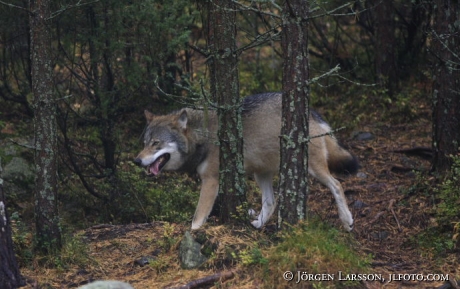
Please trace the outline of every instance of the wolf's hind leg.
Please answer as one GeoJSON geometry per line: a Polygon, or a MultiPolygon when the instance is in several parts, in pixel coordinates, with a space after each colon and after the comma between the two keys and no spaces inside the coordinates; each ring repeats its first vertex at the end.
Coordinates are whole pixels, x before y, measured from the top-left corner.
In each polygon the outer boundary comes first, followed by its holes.
{"type": "Polygon", "coordinates": [[[218,183],[218,179],[214,178],[205,178],[207,179],[202,179],[202,183],[201,188],[200,195],[198,203],[194,217],[192,223],[192,230],[198,229],[204,224],[210,213],[212,209],[216,199],[218,192],[219,185],[218,183]]]}
{"type": "MultiPolygon", "coordinates": [[[[273,173],[267,173],[261,174],[259,173],[255,173],[255,179],[259,186],[262,192],[262,209],[260,213],[255,220],[250,223],[257,228],[261,228],[269,219],[272,215],[274,211],[276,206],[274,196],[274,192],[272,184],[273,178],[273,173]]],[[[249,211],[250,215],[255,215],[254,209],[249,211]]]]}
{"type": "Polygon", "coordinates": [[[348,207],[344,192],[340,182],[335,179],[330,173],[326,166],[315,166],[315,163],[310,163],[309,169],[309,173],[317,179],[323,184],[330,189],[335,199],[338,209],[339,217],[346,231],[350,231],[353,229],[354,221],[351,213],[348,207]]]}

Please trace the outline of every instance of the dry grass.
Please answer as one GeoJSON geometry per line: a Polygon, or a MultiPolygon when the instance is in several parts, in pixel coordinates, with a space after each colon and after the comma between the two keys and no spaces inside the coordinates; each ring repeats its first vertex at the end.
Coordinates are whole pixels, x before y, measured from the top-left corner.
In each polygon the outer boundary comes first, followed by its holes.
{"type": "MultiPolygon", "coordinates": [[[[122,280],[142,289],[175,287],[219,272],[232,270],[236,272],[235,277],[220,284],[220,288],[242,288],[271,287],[273,281],[289,284],[282,280],[282,269],[286,270],[298,263],[307,266],[308,261],[322,259],[326,266],[316,267],[319,270],[335,268],[333,264],[340,266],[334,258],[318,256],[324,252],[315,252],[316,245],[304,236],[311,236],[322,231],[314,230],[306,231],[304,226],[291,236],[278,236],[246,227],[242,228],[230,226],[208,226],[194,233],[195,237],[203,243],[203,248],[211,248],[208,261],[200,269],[190,270],[183,270],[180,265],[178,255],[178,247],[183,234],[189,227],[184,225],[157,222],[144,224],[134,224],[123,226],[102,225],[93,227],[81,232],[79,237],[86,245],[85,250],[80,246],[78,250],[83,250],[71,254],[87,255],[87,262],[72,263],[70,260],[59,269],[51,269],[37,266],[33,269],[23,268],[22,272],[28,279],[40,284],[41,288],[73,288],[95,280],[122,280]],[[143,257],[151,257],[150,265],[140,266],[135,262],[143,257]],[[314,250],[307,253],[298,251],[299,247],[292,244],[299,244],[305,248],[309,247],[309,242],[314,250]],[[286,241],[276,248],[273,239],[286,241]],[[272,276],[267,278],[267,272],[271,272],[272,276]],[[280,263],[277,257],[285,260],[280,263]]],[[[69,248],[62,253],[69,254],[69,248]]],[[[334,244],[339,244],[338,240],[334,240],[334,244]]],[[[327,235],[331,235],[327,231],[323,231],[327,235]]]]}

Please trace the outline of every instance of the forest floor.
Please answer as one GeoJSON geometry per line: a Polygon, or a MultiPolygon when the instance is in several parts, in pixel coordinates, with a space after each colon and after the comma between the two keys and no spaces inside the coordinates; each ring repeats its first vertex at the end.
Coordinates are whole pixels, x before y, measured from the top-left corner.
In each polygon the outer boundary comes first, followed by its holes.
{"type": "MultiPolygon", "coordinates": [[[[419,156],[413,156],[396,151],[420,147],[430,147],[431,125],[428,120],[419,119],[411,122],[398,125],[391,125],[380,123],[359,128],[361,131],[370,132],[374,139],[360,141],[344,135],[339,137],[359,159],[361,167],[359,175],[339,178],[345,189],[350,208],[355,218],[355,228],[352,233],[363,254],[372,254],[372,273],[385,275],[399,274],[448,274],[451,280],[460,275],[460,257],[449,255],[441,260],[428,250],[422,250],[415,244],[418,234],[435,223],[429,194],[421,195],[410,190],[422,178],[414,170],[429,170],[429,161],[419,156]]],[[[39,269],[21,268],[22,272],[29,282],[28,288],[37,288],[36,283],[40,284],[40,288],[75,288],[86,283],[90,280],[113,279],[129,282],[135,289],[161,288],[183,285],[193,280],[212,275],[222,270],[236,270],[235,276],[229,285],[222,284],[212,288],[258,288],[262,281],[252,276],[239,264],[227,264],[218,268],[209,267],[201,270],[181,270],[178,259],[178,243],[190,224],[171,224],[158,222],[144,224],[116,225],[99,225],[79,232],[87,241],[89,248],[90,264],[83,268],[79,266],[62,269],[39,269]],[[153,240],[173,241],[167,254],[153,245],[153,240]],[[146,256],[152,256],[153,263],[142,267],[137,260],[146,256]]],[[[334,201],[329,191],[314,181],[310,191],[309,202],[309,209],[337,228],[341,228],[334,201]]],[[[440,288],[445,282],[425,282],[413,280],[401,280],[383,284],[376,282],[363,283],[363,288],[440,288]]],[[[215,236],[221,242],[253,242],[251,234],[240,234],[238,240],[233,234],[235,230],[211,224],[207,226],[206,233],[215,236]]],[[[264,234],[264,231],[258,231],[253,234],[264,234]]]]}

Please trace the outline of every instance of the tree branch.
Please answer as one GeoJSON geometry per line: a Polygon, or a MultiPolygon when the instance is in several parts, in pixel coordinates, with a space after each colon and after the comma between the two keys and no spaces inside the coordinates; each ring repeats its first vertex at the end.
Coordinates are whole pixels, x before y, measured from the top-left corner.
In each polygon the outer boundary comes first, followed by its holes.
{"type": "Polygon", "coordinates": [[[187,46],[193,50],[197,52],[206,58],[208,58],[210,56],[209,52],[208,52],[205,50],[195,45],[188,43],[186,43],[187,46]]]}
{"type": "Polygon", "coordinates": [[[240,53],[247,50],[260,45],[269,41],[270,40],[275,39],[280,35],[281,31],[279,31],[276,29],[282,25],[278,25],[262,34],[257,35],[254,40],[253,40],[248,44],[244,46],[237,49],[235,53],[240,53]]]}
{"type": "Polygon", "coordinates": [[[340,70],[340,66],[338,65],[336,65],[336,66],[323,74],[319,76],[312,78],[309,80],[308,81],[307,86],[312,84],[316,82],[322,78],[330,75],[335,73],[336,72],[340,70]]]}
{"type": "Polygon", "coordinates": [[[19,9],[24,11],[30,14],[33,14],[33,12],[32,12],[26,8],[22,7],[23,6],[18,6],[10,3],[6,3],[6,2],[0,0],[0,4],[2,4],[11,8],[19,9]]]}
{"type": "MultiPolygon", "coordinates": [[[[254,12],[258,13],[275,18],[276,19],[281,19],[281,17],[279,14],[271,13],[245,5],[239,2],[234,0],[233,3],[241,8],[245,9],[245,10],[254,12]]],[[[273,5],[274,7],[280,11],[283,9],[279,6],[273,1],[269,1],[269,3],[273,5]]]]}
{"type": "MultiPolygon", "coordinates": [[[[341,128],[334,129],[322,134],[311,136],[309,136],[305,138],[299,140],[299,143],[310,143],[310,142],[313,138],[317,138],[325,136],[329,136],[334,137],[334,133],[338,131],[347,128],[345,127],[339,127],[341,128]]],[[[293,141],[291,137],[287,135],[280,135],[279,138],[280,138],[287,142],[292,143],[293,143],[293,141]]]]}
{"type": "Polygon", "coordinates": [[[83,6],[96,3],[100,1],[99,0],[91,1],[92,2],[81,3],[81,0],[79,0],[76,4],[70,5],[66,5],[62,7],[58,10],[53,12],[47,20],[54,18],[67,10],[74,8],[82,7],[83,6]]]}
{"type": "Polygon", "coordinates": [[[235,273],[235,271],[226,271],[224,272],[220,272],[216,274],[198,279],[192,281],[184,285],[176,287],[170,287],[166,289],[192,289],[201,288],[208,285],[213,284],[219,281],[223,282],[234,277],[235,273]]]}

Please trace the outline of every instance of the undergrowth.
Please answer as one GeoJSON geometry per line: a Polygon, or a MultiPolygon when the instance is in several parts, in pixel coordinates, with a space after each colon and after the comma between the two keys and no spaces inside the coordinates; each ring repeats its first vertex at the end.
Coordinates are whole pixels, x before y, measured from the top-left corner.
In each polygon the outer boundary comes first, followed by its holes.
{"type": "MultiPolygon", "coordinates": [[[[88,192],[82,187],[77,179],[67,182],[67,185],[61,194],[61,216],[65,224],[77,228],[85,228],[93,224],[108,223],[116,224],[141,223],[156,221],[181,222],[190,220],[193,214],[198,197],[197,183],[186,175],[164,172],[158,176],[147,176],[144,170],[134,165],[130,160],[120,162],[117,174],[117,196],[109,201],[89,196],[88,192]]],[[[99,192],[106,192],[110,190],[110,186],[106,183],[101,183],[96,185],[99,192]]]]}
{"type": "Polygon", "coordinates": [[[11,217],[12,238],[18,262],[20,267],[39,268],[54,268],[60,271],[62,271],[75,266],[83,268],[94,262],[89,255],[88,247],[82,234],[75,234],[68,232],[63,232],[62,237],[62,247],[60,250],[57,248],[50,248],[50,252],[45,255],[34,253],[34,235],[30,227],[26,226],[17,215],[17,213],[13,213],[11,217]]]}
{"type": "Polygon", "coordinates": [[[366,274],[369,270],[371,256],[363,256],[356,252],[356,244],[351,235],[340,231],[327,224],[311,219],[279,234],[279,242],[265,250],[263,256],[257,248],[243,253],[242,258],[243,264],[257,265],[256,275],[264,281],[264,288],[290,288],[301,285],[307,288],[351,288],[360,286],[359,281],[348,281],[338,280],[338,273],[342,271],[342,275],[351,274],[366,274]],[[305,272],[309,274],[329,274],[334,276],[334,280],[316,280],[300,281],[306,284],[296,284],[298,275],[305,272]],[[288,271],[293,273],[293,280],[287,281],[284,273],[288,271]]]}
{"type": "Polygon", "coordinates": [[[86,243],[82,234],[64,234],[63,247],[60,251],[53,252],[53,254],[45,256],[50,263],[50,267],[55,267],[60,270],[66,270],[75,266],[82,268],[89,266],[89,264],[94,263],[94,260],[90,257],[87,243],[86,243]]]}
{"type": "Polygon", "coordinates": [[[396,96],[389,96],[387,90],[371,85],[363,85],[345,83],[338,84],[328,89],[326,93],[322,87],[312,87],[310,104],[312,108],[320,111],[331,126],[333,128],[345,127],[349,131],[360,128],[363,123],[370,124],[397,124],[409,122],[421,117],[429,117],[428,108],[429,110],[429,97],[422,97],[428,94],[421,88],[408,87],[401,89],[396,96]]]}
{"type": "Polygon", "coordinates": [[[432,256],[445,256],[450,253],[460,250],[460,188],[458,185],[460,182],[460,156],[452,156],[452,166],[450,172],[446,175],[442,181],[434,185],[421,181],[422,186],[417,186],[421,193],[428,195],[429,194],[433,195],[434,201],[433,214],[436,220],[435,224],[420,234],[414,237],[413,241],[419,244],[425,254],[432,256]]]}
{"type": "Polygon", "coordinates": [[[239,272],[239,278],[227,282],[223,288],[252,288],[251,286],[245,287],[247,282],[251,283],[255,281],[263,288],[361,288],[362,284],[356,280],[339,280],[339,271],[344,277],[348,274],[368,274],[370,270],[370,263],[372,256],[366,256],[358,252],[358,246],[352,234],[341,231],[311,216],[310,219],[281,232],[261,231],[246,227],[233,227],[229,225],[211,226],[194,233],[196,239],[202,246],[202,252],[208,259],[206,267],[219,271],[228,270],[228,267],[236,267],[239,272]],[[308,274],[321,275],[317,280],[302,281],[302,284],[296,284],[298,272],[308,272],[308,274]],[[287,281],[284,275],[286,271],[294,272],[293,280],[287,281]],[[319,280],[325,274],[334,275],[334,280],[319,280]]]}
{"type": "Polygon", "coordinates": [[[142,168],[137,167],[130,161],[125,164],[130,168],[121,172],[123,181],[129,186],[130,193],[129,197],[133,203],[132,205],[136,207],[145,217],[149,221],[159,221],[180,222],[189,221],[193,215],[196,203],[198,202],[197,183],[184,174],[168,175],[167,171],[156,177],[147,176],[142,168]]]}

